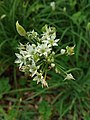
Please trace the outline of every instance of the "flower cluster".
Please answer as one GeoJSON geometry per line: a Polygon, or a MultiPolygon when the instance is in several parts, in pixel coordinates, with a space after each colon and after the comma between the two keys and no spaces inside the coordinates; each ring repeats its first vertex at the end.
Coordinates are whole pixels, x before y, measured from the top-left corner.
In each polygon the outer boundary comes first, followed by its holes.
{"type": "MultiPolygon", "coordinates": [[[[58,46],[57,41],[58,43],[59,39],[56,39],[56,32],[54,27],[49,27],[49,29],[47,25],[45,25],[42,30],[43,32],[42,36],[40,37],[39,38],[38,33],[33,30],[34,31],[28,32],[27,33],[27,37],[32,39],[33,44],[28,43],[24,45],[20,43],[19,48],[18,46],[19,52],[20,53],[15,53],[17,57],[16,61],[14,62],[17,63],[19,65],[19,69],[24,72],[29,72],[29,74],[34,78],[32,79],[37,81],[37,83],[41,82],[42,84],[42,86],[48,86],[48,85],[45,79],[46,79],[46,77],[47,67],[51,65],[52,66],[54,67],[55,66],[54,61],[54,56],[55,52],[52,49],[53,46],[58,46]],[[33,40],[33,39],[35,40],[36,38],[35,44],[33,40]]],[[[19,30],[19,33],[21,36],[20,32],[19,30]]]]}
{"type": "MultiPolygon", "coordinates": [[[[28,43],[24,44],[24,45],[20,43],[19,48],[18,46],[19,53],[15,53],[15,54],[17,58],[15,62],[16,63],[18,64],[19,68],[19,70],[25,73],[27,73],[32,77],[34,81],[37,81],[37,85],[40,81],[42,85],[43,88],[43,86],[47,86],[48,88],[48,85],[46,81],[46,77],[48,70],[48,68],[55,68],[55,60],[54,62],[55,51],[53,49],[54,46],[58,46],[58,43],[60,39],[56,39],[56,29],[53,27],[49,27],[46,25],[42,28],[42,32],[43,32],[41,36],[39,36],[39,34],[33,30],[34,31],[26,32],[24,29],[17,21],[16,26],[17,30],[20,35],[23,36],[27,37],[30,41],[28,43]]],[[[73,48],[71,49],[68,47],[67,46],[67,51],[63,49],[61,50],[61,54],[67,53],[68,55],[72,55],[73,53],[73,48]]],[[[66,79],[70,79],[71,75],[73,79],[73,76],[70,74],[68,78],[66,75],[66,79]]]]}

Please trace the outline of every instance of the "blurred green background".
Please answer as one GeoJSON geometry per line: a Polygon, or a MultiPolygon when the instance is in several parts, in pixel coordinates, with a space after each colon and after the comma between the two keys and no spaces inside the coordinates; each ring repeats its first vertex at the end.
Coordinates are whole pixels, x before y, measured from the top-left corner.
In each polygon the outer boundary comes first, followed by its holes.
{"type": "Polygon", "coordinates": [[[49,0],[0,0],[0,120],[90,120],[90,0],[57,0],[53,1],[49,0]],[[64,82],[63,79],[59,74],[57,74],[53,71],[48,72],[51,78],[46,81],[49,83],[49,88],[42,88],[41,85],[37,85],[36,83],[19,71],[17,67],[14,62],[16,58],[14,53],[17,52],[17,47],[19,42],[26,43],[27,41],[26,39],[18,35],[15,26],[17,19],[21,25],[28,31],[33,30],[33,29],[39,33],[41,33],[41,29],[45,24],[56,27],[57,37],[61,39],[61,44],[60,49],[68,45],[75,45],[75,55],[70,57],[60,58],[59,63],[63,65],[66,69],[70,69],[76,79],[75,81],[69,80],[64,82]],[[55,10],[50,6],[51,2],[55,2],[55,10]]]}

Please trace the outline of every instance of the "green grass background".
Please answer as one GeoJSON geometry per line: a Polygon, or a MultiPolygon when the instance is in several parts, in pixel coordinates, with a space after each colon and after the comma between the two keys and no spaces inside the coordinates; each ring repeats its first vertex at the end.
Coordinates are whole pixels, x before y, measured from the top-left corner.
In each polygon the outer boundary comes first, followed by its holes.
{"type": "Polygon", "coordinates": [[[87,26],[90,21],[90,0],[55,0],[55,4],[56,6],[55,11],[52,11],[50,4],[51,0],[0,0],[0,120],[90,120],[90,25],[87,30],[87,26]],[[75,45],[75,56],[65,57],[66,58],[61,57],[57,61],[65,67],[70,72],[71,70],[73,74],[76,79],[75,81],[69,80],[64,82],[63,79],[60,75],[55,73],[54,71],[50,71],[49,74],[52,77],[46,81],[49,83],[49,88],[42,88],[41,85],[38,85],[18,70],[17,66],[14,64],[15,58],[15,52],[17,52],[17,47],[19,42],[25,43],[28,41],[24,38],[19,36],[15,28],[15,24],[17,19],[21,25],[28,31],[33,30],[33,29],[39,33],[41,33],[41,28],[46,24],[56,27],[57,33],[57,37],[61,39],[61,44],[60,49],[68,45],[75,45]],[[4,19],[1,15],[5,15],[4,19]]]}

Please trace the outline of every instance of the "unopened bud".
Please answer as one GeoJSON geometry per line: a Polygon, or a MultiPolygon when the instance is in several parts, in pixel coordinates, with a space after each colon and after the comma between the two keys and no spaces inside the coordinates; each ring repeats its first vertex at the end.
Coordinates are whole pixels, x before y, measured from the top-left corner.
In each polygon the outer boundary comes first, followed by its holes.
{"type": "Polygon", "coordinates": [[[75,46],[71,47],[67,46],[66,48],[67,52],[66,50],[67,55],[73,55],[74,54],[74,50],[75,46]]]}
{"type": "Polygon", "coordinates": [[[51,63],[51,66],[52,68],[56,66],[55,65],[54,63],[51,63]]]}
{"type": "Polygon", "coordinates": [[[62,55],[65,54],[66,49],[65,51],[65,49],[61,49],[61,53],[62,55]]]}
{"type": "Polygon", "coordinates": [[[18,20],[16,23],[16,28],[18,33],[22,36],[26,36],[26,32],[24,28],[18,23],[18,20]]]}
{"type": "Polygon", "coordinates": [[[50,5],[51,6],[53,11],[55,10],[55,2],[51,2],[50,5]]]}

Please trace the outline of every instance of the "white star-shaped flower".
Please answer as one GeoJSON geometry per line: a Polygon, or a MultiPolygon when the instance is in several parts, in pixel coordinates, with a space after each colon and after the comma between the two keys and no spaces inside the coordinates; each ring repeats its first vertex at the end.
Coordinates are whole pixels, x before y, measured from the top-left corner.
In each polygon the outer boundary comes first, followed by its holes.
{"type": "Polygon", "coordinates": [[[14,54],[17,56],[17,60],[16,58],[15,63],[19,64],[19,70],[21,68],[23,64],[26,65],[26,57],[23,56],[23,55],[16,53],[14,54]]]}
{"type": "Polygon", "coordinates": [[[38,69],[39,69],[39,66],[36,66],[35,62],[33,61],[31,66],[30,67],[30,71],[29,69],[30,73],[31,71],[32,77],[36,74],[38,69]]]}
{"type": "Polygon", "coordinates": [[[51,52],[51,48],[48,48],[50,47],[46,44],[42,44],[40,45],[39,43],[38,47],[38,51],[40,54],[41,57],[43,55],[47,57],[50,52],[51,52]]]}
{"type": "Polygon", "coordinates": [[[72,79],[75,80],[75,79],[71,73],[69,74],[67,74],[66,78],[64,80],[68,79],[68,80],[72,79]]]}
{"type": "Polygon", "coordinates": [[[45,86],[49,87],[48,86],[48,85],[43,76],[42,73],[37,73],[37,74],[34,78],[34,79],[32,80],[37,81],[37,85],[40,81],[42,83],[42,87],[45,86]]]}

